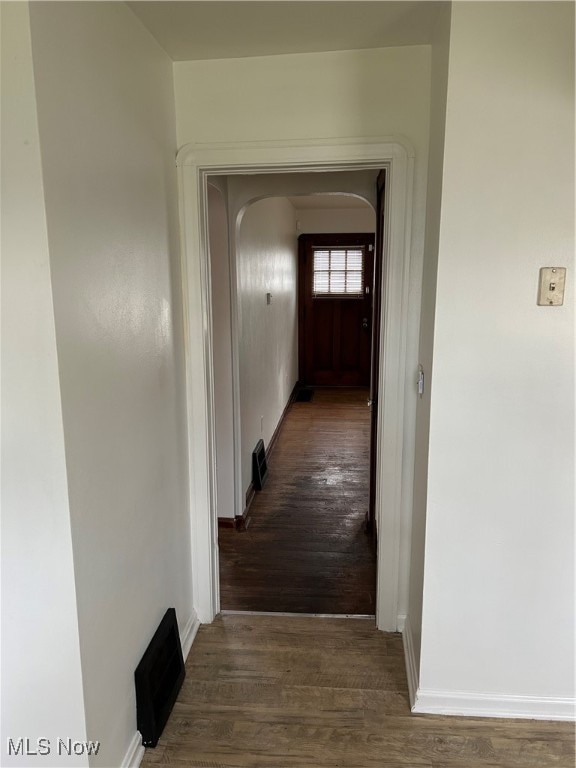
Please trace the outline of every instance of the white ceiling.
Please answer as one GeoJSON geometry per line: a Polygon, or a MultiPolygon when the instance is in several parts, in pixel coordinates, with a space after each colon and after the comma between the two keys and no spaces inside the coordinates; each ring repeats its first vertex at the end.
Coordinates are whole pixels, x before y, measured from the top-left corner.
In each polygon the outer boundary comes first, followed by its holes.
{"type": "Polygon", "coordinates": [[[296,2],[285,2],[281,0],[254,1],[234,0],[214,0],[199,2],[165,0],[161,1],[128,2],[130,7],[174,61],[241,57],[321,51],[346,50],[422,44],[429,43],[440,3],[428,0],[422,2],[377,0],[365,1],[300,0],[296,2]]]}
{"type": "Polygon", "coordinates": [[[312,209],[367,209],[372,210],[372,207],[365,201],[352,195],[335,193],[336,194],[318,194],[312,195],[290,196],[288,199],[296,210],[312,209]]]}

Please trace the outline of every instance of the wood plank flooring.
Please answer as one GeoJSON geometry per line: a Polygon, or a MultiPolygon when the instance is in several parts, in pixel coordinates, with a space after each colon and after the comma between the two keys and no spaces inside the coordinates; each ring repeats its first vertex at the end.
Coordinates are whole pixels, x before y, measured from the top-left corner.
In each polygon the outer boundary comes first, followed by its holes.
{"type": "Polygon", "coordinates": [[[241,615],[225,615],[200,628],[186,664],[187,676],[171,716],[156,749],[147,749],[141,766],[147,768],[426,768],[575,768],[574,724],[536,721],[413,715],[409,709],[401,635],[376,631],[373,620],[241,615]]]}
{"type": "Polygon", "coordinates": [[[221,528],[219,532],[221,609],[338,614],[375,614],[376,557],[372,540],[364,531],[363,524],[368,502],[370,413],[367,405],[368,391],[364,389],[317,389],[311,402],[294,402],[288,411],[269,462],[269,475],[263,491],[257,493],[250,509],[250,524],[247,531],[221,528]]]}

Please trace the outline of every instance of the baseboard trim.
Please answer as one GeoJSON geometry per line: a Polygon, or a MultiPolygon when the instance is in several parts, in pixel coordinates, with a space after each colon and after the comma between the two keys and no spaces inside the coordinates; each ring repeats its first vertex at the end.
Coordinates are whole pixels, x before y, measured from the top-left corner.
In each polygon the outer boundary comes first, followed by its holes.
{"type": "Polygon", "coordinates": [[[550,697],[508,696],[497,694],[481,694],[466,692],[459,692],[428,690],[418,689],[416,695],[416,701],[411,711],[418,713],[481,717],[574,721],[576,712],[576,699],[550,697]]]}
{"type": "Polygon", "coordinates": [[[249,513],[250,507],[255,497],[256,493],[253,483],[251,482],[245,494],[245,507],[242,514],[235,517],[235,528],[239,531],[245,531],[248,527],[250,520],[249,513]]]}
{"type": "Polygon", "coordinates": [[[180,636],[182,650],[184,661],[186,661],[196,635],[200,626],[200,622],[196,613],[193,608],[192,614],[180,636]]]}
{"type": "MultiPolygon", "coordinates": [[[[242,515],[238,515],[234,518],[218,518],[218,523],[219,527],[233,527],[242,532],[247,530],[250,522],[249,511],[256,494],[256,491],[251,481],[245,495],[245,506],[242,515]]],[[[281,427],[285,419],[287,412],[294,401],[300,385],[299,380],[295,384],[281,415],[273,434],[265,451],[266,461],[268,461],[277,441],[281,427]]]]}
{"type": "Polygon", "coordinates": [[[247,529],[250,522],[249,514],[249,508],[255,495],[255,492],[252,483],[251,483],[246,493],[246,505],[241,515],[238,515],[232,518],[218,518],[218,528],[233,528],[239,531],[244,531],[247,529]]]}
{"type": "Polygon", "coordinates": [[[413,638],[410,621],[408,616],[398,617],[398,622],[399,628],[402,633],[408,687],[410,704],[412,711],[415,711],[415,707],[419,681],[418,668],[416,661],[413,638]]]}
{"type": "Polygon", "coordinates": [[[303,618],[316,618],[339,619],[368,620],[375,621],[375,614],[332,614],[293,612],[267,611],[258,611],[225,609],[220,611],[220,615],[239,615],[262,616],[284,617],[303,618]]]}
{"type": "Polygon", "coordinates": [[[266,454],[266,460],[268,461],[275,447],[280,431],[282,425],[289,409],[293,403],[300,388],[300,382],[297,380],[292,390],[271,438],[265,452],[266,454]]]}
{"type": "Polygon", "coordinates": [[[142,738],[140,732],[136,730],[126,753],[122,761],[120,768],[138,768],[140,765],[146,750],[142,744],[142,738]]]}

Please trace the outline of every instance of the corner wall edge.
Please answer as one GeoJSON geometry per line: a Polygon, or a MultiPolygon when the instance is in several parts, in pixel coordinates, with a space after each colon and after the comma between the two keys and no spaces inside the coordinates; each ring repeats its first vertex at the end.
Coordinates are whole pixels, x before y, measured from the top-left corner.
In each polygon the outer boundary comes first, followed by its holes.
{"type": "Polygon", "coordinates": [[[398,616],[398,623],[399,629],[402,633],[407,678],[410,704],[412,711],[416,711],[415,708],[417,700],[418,688],[419,681],[418,668],[416,661],[413,638],[409,616],[398,616]]]}

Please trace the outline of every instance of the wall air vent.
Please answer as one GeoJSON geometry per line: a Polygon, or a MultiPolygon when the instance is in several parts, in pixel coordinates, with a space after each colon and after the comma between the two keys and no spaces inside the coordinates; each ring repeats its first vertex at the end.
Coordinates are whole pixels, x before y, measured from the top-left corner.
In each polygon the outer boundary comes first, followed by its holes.
{"type": "Polygon", "coordinates": [[[252,481],[254,489],[258,491],[262,490],[267,474],[267,464],[264,444],[262,439],[260,439],[255,448],[252,455],[252,481]]]}
{"type": "Polygon", "coordinates": [[[135,678],[137,713],[137,727],[142,735],[142,742],[145,747],[155,747],[169,717],[185,676],[185,670],[175,610],[171,607],[166,612],[135,671],[135,678]]]}

